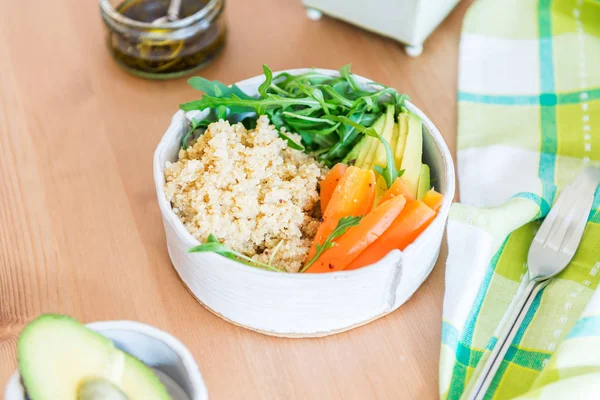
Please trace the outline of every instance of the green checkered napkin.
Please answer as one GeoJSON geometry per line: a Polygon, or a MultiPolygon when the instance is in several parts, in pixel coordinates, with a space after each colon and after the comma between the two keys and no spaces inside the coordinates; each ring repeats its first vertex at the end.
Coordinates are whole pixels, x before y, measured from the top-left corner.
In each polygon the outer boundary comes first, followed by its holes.
{"type": "MultiPolygon", "coordinates": [[[[486,357],[497,341],[494,334],[514,295],[521,289],[528,249],[542,217],[546,215],[559,190],[572,181],[584,166],[600,167],[600,0],[477,0],[465,18],[460,48],[458,160],[461,203],[453,206],[448,224],[448,254],[440,368],[440,393],[442,398],[459,399],[472,379],[481,360],[486,357]]],[[[492,383],[486,399],[561,399],[600,398],[600,291],[595,292],[600,279],[600,192],[598,188],[582,242],[571,264],[538,295],[492,383]]]]}

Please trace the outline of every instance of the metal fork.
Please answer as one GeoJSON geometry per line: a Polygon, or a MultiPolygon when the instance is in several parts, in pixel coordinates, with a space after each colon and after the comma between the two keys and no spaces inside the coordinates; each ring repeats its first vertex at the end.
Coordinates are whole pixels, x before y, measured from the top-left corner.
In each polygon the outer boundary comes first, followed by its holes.
{"type": "Polygon", "coordinates": [[[527,262],[528,268],[527,284],[524,290],[518,294],[501,322],[502,330],[498,335],[498,340],[491,353],[477,375],[477,379],[471,384],[463,397],[469,400],[476,400],[483,399],[508,350],[537,294],[549,283],[550,279],[565,269],[573,257],[581,240],[593,202],[594,194],[598,185],[598,179],[594,175],[594,171],[588,168],[581,172],[573,183],[565,187],[536,234],[529,250],[527,262]]]}

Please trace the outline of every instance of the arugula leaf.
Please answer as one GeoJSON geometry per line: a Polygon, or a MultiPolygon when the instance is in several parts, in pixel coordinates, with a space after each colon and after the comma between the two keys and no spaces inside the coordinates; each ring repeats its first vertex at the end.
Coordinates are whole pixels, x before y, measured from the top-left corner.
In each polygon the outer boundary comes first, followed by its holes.
{"type": "Polygon", "coordinates": [[[322,245],[316,244],[316,252],[314,256],[308,261],[300,271],[301,272],[305,272],[321,255],[324,252],[328,249],[334,246],[335,242],[333,241],[342,235],[350,228],[359,224],[363,216],[348,216],[340,219],[336,227],[323,243],[322,245]]]}
{"type": "Polygon", "coordinates": [[[351,73],[351,64],[347,64],[343,66],[339,69],[339,71],[340,75],[346,80],[352,89],[352,90],[356,91],[360,90],[359,86],[354,77],[351,73]]]}
{"type": "Polygon", "coordinates": [[[312,135],[313,144],[314,143],[318,145],[318,149],[329,148],[335,145],[339,140],[337,133],[333,132],[329,134],[322,134],[312,135]]]}
{"type": "Polygon", "coordinates": [[[349,108],[353,106],[354,102],[348,99],[341,94],[336,91],[332,86],[328,85],[324,85],[320,88],[331,97],[331,100],[336,100],[339,104],[349,108]]]}
{"type": "Polygon", "coordinates": [[[316,71],[312,70],[312,71],[303,74],[297,75],[292,75],[286,72],[281,73],[274,78],[274,80],[279,80],[277,79],[281,77],[285,78],[277,84],[280,88],[289,90],[294,88],[298,89],[298,82],[308,82],[314,85],[320,83],[325,82],[333,78],[316,71]]]}
{"type": "Polygon", "coordinates": [[[281,128],[285,128],[288,132],[292,130],[287,122],[284,118],[281,110],[267,110],[266,114],[269,118],[270,122],[276,126],[278,132],[278,136],[286,141],[289,147],[297,150],[304,151],[305,147],[301,143],[297,143],[294,139],[287,135],[287,132],[283,132],[281,128]]]}
{"type": "Polygon", "coordinates": [[[221,98],[208,95],[203,95],[202,99],[181,104],[180,108],[185,111],[198,110],[204,110],[208,108],[215,108],[220,106],[224,106],[230,109],[235,106],[247,109],[254,109],[259,114],[263,114],[269,108],[298,105],[303,106],[320,106],[319,102],[311,98],[286,98],[268,93],[268,97],[261,99],[243,99],[234,94],[227,98],[221,98]]]}
{"type": "Polygon", "coordinates": [[[193,247],[187,251],[191,253],[196,252],[213,252],[235,261],[251,266],[277,272],[283,272],[269,264],[261,263],[251,258],[233,250],[218,241],[218,239],[212,234],[210,234],[207,239],[206,243],[193,247]]]}
{"type": "MultiPolygon", "coordinates": [[[[328,150],[327,154],[322,158],[326,160],[343,158],[359,140],[361,132],[358,132],[355,127],[344,124],[343,123],[339,130],[339,134],[340,140],[328,150]]],[[[350,119],[365,127],[371,126],[377,118],[377,114],[366,113],[365,112],[352,115],[350,119]]]]}
{"type": "Polygon", "coordinates": [[[189,138],[197,128],[207,128],[211,121],[205,120],[201,120],[199,121],[195,118],[191,118],[191,125],[189,129],[183,137],[182,140],[182,147],[185,151],[186,150],[188,146],[189,138]]]}
{"type": "Polygon", "coordinates": [[[296,113],[287,111],[284,111],[283,114],[286,117],[310,122],[312,125],[317,124],[324,124],[332,126],[337,124],[336,123],[336,122],[329,120],[329,119],[306,116],[296,113]]]}
{"type": "Polygon", "coordinates": [[[306,144],[306,146],[312,146],[313,144],[313,137],[310,133],[301,131],[296,132],[301,135],[302,141],[302,142],[306,144]]]}
{"type": "Polygon", "coordinates": [[[252,97],[243,92],[236,84],[229,86],[222,83],[218,81],[210,81],[204,78],[200,77],[190,77],[187,82],[190,86],[195,89],[206,93],[211,96],[218,97],[228,97],[232,95],[235,95],[243,99],[252,99],[252,97]]]}
{"type": "Polygon", "coordinates": [[[307,116],[316,115],[316,116],[320,115],[319,113],[320,109],[320,105],[318,106],[306,107],[306,108],[298,110],[294,109],[293,113],[298,115],[307,116]]]}
{"type": "Polygon", "coordinates": [[[279,137],[287,141],[287,143],[290,148],[302,151],[306,150],[305,149],[305,147],[295,141],[289,136],[285,133],[280,130],[278,132],[279,137]]]}
{"type": "Polygon", "coordinates": [[[216,109],[216,113],[218,121],[219,120],[223,119],[223,120],[227,119],[228,111],[227,107],[223,106],[218,106],[216,109]]]}
{"type": "Polygon", "coordinates": [[[259,94],[263,97],[267,97],[268,96],[267,91],[271,86],[272,85],[273,77],[272,70],[265,65],[263,65],[263,70],[265,77],[265,82],[264,82],[259,86],[258,90],[259,94]]]}
{"type": "Polygon", "coordinates": [[[347,98],[351,98],[350,97],[352,90],[350,86],[346,80],[342,78],[339,78],[339,80],[330,83],[331,87],[338,93],[342,96],[347,98]]]}
{"type": "Polygon", "coordinates": [[[241,122],[247,130],[255,129],[257,124],[256,121],[256,116],[251,116],[253,117],[248,116],[244,118],[238,121],[241,122]]]}
{"type": "Polygon", "coordinates": [[[371,111],[376,108],[376,105],[372,97],[368,96],[363,96],[365,97],[361,97],[360,100],[364,101],[365,104],[368,111],[371,111]]]}
{"type": "Polygon", "coordinates": [[[329,108],[326,102],[322,91],[319,89],[300,83],[299,82],[299,87],[305,94],[318,102],[322,108],[323,112],[328,115],[330,114],[329,108]]]}

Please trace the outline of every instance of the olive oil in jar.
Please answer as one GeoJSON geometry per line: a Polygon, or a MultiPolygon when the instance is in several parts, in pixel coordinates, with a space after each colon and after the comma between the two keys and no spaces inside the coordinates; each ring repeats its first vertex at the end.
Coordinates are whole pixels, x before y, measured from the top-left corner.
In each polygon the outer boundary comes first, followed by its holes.
{"type": "Polygon", "coordinates": [[[103,18],[108,29],[107,38],[107,46],[116,62],[128,71],[139,76],[155,79],[166,79],[186,75],[204,66],[216,56],[225,44],[226,30],[223,16],[224,0],[182,0],[178,21],[156,24],[156,20],[167,15],[170,0],[125,0],[113,8],[110,4],[110,0],[101,0],[101,9],[103,18]]]}

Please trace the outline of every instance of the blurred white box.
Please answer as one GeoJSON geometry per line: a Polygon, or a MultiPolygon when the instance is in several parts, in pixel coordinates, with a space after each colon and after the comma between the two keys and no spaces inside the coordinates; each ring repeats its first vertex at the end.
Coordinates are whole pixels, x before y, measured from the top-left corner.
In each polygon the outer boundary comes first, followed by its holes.
{"type": "Polygon", "coordinates": [[[322,13],[358,26],[365,29],[394,39],[406,45],[406,53],[411,56],[417,56],[421,54],[424,41],[455,7],[459,0],[303,0],[309,18],[316,20],[320,18],[322,13]]]}

